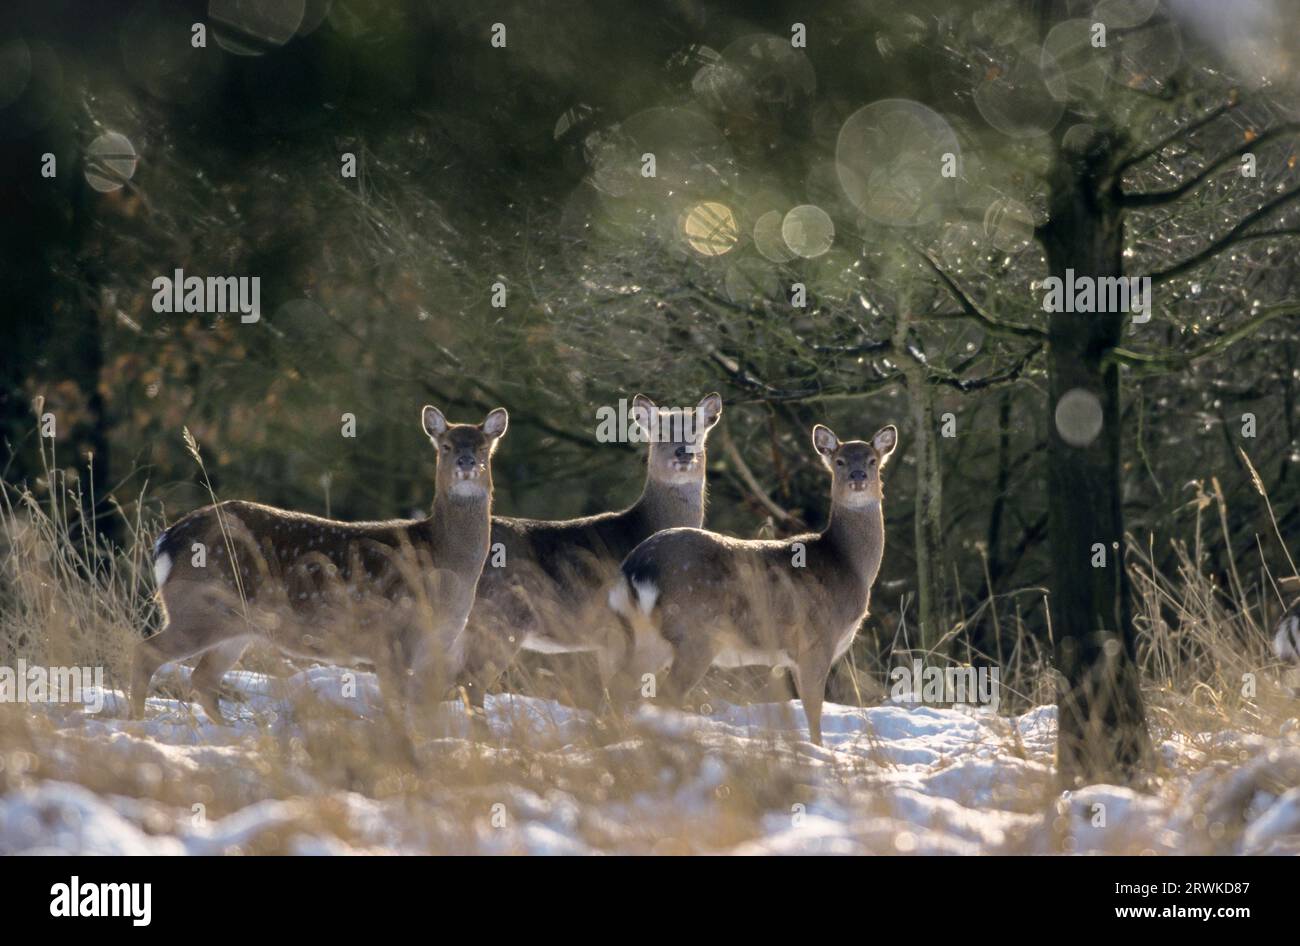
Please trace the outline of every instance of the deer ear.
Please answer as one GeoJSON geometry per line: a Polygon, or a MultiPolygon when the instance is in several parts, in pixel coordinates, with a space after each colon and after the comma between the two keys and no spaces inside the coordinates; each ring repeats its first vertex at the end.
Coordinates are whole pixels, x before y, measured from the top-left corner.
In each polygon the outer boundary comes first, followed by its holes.
{"type": "Polygon", "coordinates": [[[894,425],[887,425],[878,431],[872,438],[872,445],[880,457],[882,467],[897,446],[898,431],[894,425]]]}
{"type": "Polygon", "coordinates": [[[427,405],[422,408],[422,426],[427,435],[432,439],[436,439],[447,431],[449,425],[443,413],[435,407],[427,405]]]}
{"type": "Polygon", "coordinates": [[[826,426],[819,424],[813,428],[812,435],[813,445],[817,452],[825,458],[829,458],[839,446],[839,441],[835,434],[826,426]]]}
{"type": "Polygon", "coordinates": [[[637,393],[632,400],[632,417],[634,421],[643,432],[647,434],[651,433],[656,405],[648,396],[637,393]]]}
{"type": "Polygon", "coordinates": [[[488,414],[482,426],[484,433],[489,437],[495,440],[501,438],[506,432],[508,425],[508,412],[503,408],[496,408],[488,414]]]}
{"type": "Polygon", "coordinates": [[[719,421],[722,411],[722,400],[719,394],[715,392],[709,394],[702,398],[697,407],[697,417],[701,429],[710,429],[719,421]]]}

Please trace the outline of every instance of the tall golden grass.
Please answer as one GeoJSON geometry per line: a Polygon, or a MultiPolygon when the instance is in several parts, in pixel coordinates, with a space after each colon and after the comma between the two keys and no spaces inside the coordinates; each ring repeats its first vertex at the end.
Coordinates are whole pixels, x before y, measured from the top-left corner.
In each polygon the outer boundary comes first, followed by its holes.
{"type": "MultiPolygon", "coordinates": [[[[756,728],[743,748],[648,723],[644,717],[604,706],[562,732],[524,718],[473,740],[430,738],[413,757],[399,735],[309,694],[292,696],[292,728],[265,719],[217,739],[210,755],[178,754],[129,725],[109,733],[68,724],[69,715],[0,704],[0,793],[48,779],[75,782],[101,794],[137,799],[160,831],[199,804],[212,819],[267,799],[294,799],[295,823],[256,836],[247,852],[286,852],[295,833],[314,833],[362,844],[345,800],[358,797],[403,811],[405,840],[424,850],[452,853],[494,849],[491,829],[498,805],[506,818],[559,795],[591,811],[624,811],[625,817],[579,818],[575,831],[595,849],[663,853],[727,850],[763,835],[765,820],[830,791],[850,797],[891,764],[871,751],[830,757],[784,738],[777,729],[756,728]],[[696,790],[709,794],[709,816],[675,798],[696,790]]],[[[1296,701],[1268,648],[1268,632],[1282,602],[1266,570],[1248,580],[1233,562],[1228,584],[1217,584],[1206,565],[1210,543],[1226,543],[1227,511],[1217,483],[1197,493],[1193,536],[1174,545],[1178,567],[1172,575],[1159,572],[1152,543],[1131,542],[1128,558],[1150,725],[1157,745],[1168,739],[1200,749],[1206,766],[1239,764],[1238,750],[1215,737],[1225,731],[1276,737],[1296,714],[1296,701]]],[[[132,514],[112,505],[126,539],[112,548],[99,538],[87,511],[95,507],[76,476],[47,457],[39,495],[17,484],[0,483],[0,664],[103,666],[110,686],[125,690],[132,646],[157,624],[150,553],[160,522],[146,513],[148,496],[140,495],[132,514]]],[[[1026,611],[1043,605],[1042,588],[983,603],[953,622],[945,644],[949,655],[1000,662],[1005,712],[1051,701],[1050,647],[1031,632],[1026,611]],[[999,654],[980,654],[970,646],[968,630],[989,610],[997,614],[999,654]]],[[[887,665],[912,659],[902,639],[891,656],[872,652],[872,637],[863,634],[835,684],[839,701],[872,704],[888,691],[887,665]]],[[[561,662],[520,664],[503,680],[506,689],[583,705],[590,703],[561,662]]],[[[692,702],[737,701],[773,695],[770,674],[732,673],[712,676],[692,702]]],[[[1034,776],[1010,807],[1023,812],[1047,811],[1054,802],[1051,780],[1034,776]]],[[[434,734],[462,724],[456,703],[444,703],[419,724],[434,734]]],[[[273,654],[250,652],[246,664],[283,676],[295,666],[273,654]]],[[[1007,725],[997,751],[1028,758],[1019,731],[1007,725]]],[[[197,743],[212,737],[198,709],[187,718],[197,743]]],[[[189,699],[184,689],[163,684],[153,695],[189,699]]],[[[881,805],[859,799],[866,818],[881,805]]],[[[802,733],[802,716],[793,710],[790,724],[802,733]]]]}

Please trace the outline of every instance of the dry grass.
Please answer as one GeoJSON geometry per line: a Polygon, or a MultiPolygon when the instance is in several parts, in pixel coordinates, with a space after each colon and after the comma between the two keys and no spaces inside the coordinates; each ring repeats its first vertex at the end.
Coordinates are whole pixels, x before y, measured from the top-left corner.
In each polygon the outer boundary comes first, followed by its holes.
{"type": "MultiPolygon", "coordinates": [[[[1278,663],[1270,648],[1271,632],[1285,605],[1276,577],[1263,568],[1252,585],[1243,581],[1231,549],[1226,505],[1217,481],[1208,493],[1197,484],[1192,542],[1173,540],[1170,545],[1177,565],[1175,575],[1161,574],[1154,565],[1155,551],[1150,541],[1145,547],[1131,541],[1130,574],[1133,584],[1138,647],[1152,728],[1168,737],[1225,731],[1273,735],[1297,713],[1296,697],[1287,682],[1290,669],[1278,663]],[[1212,538],[1217,538],[1229,564],[1227,585],[1218,582],[1208,568],[1212,538]]],[[[1287,555],[1277,555],[1286,568],[1295,569],[1287,555]]],[[[1268,502],[1261,483],[1257,489],[1268,502]]]]}
{"type": "MultiPolygon", "coordinates": [[[[382,830],[360,828],[375,811],[401,828],[390,841],[395,847],[449,853],[524,850],[522,836],[497,832],[501,821],[563,823],[566,834],[593,849],[639,853],[680,853],[731,850],[763,837],[773,818],[819,802],[851,807],[869,828],[895,804],[877,790],[902,771],[867,733],[865,748],[851,755],[822,754],[788,740],[777,729],[756,731],[744,743],[713,740],[643,718],[604,711],[549,727],[525,718],[485,739],[434,738],[413,757],[389,728],[310,694],[289,696],[290,725],[275,717],[219,735],[196,717],[165,741],[110,721],[73,725],[73,711],[0,704],[0,794],[50,780],[78,784],[101,796],[132,800],[135,821],[148,833],[167,834],[201,805],[204,818],[221,819],[259,803],[284,803],[268,825],[220,850],[284,854],[304,835],[328,838],[361,850],[385,846],[382,830]]],[[[1178,570],[1169,576],[1155,570],[1153,549],[1134,546],[1130,564],[1150,721],[1157,744],[1170,739],[1195,748],[1205,771],[1243,763],[1239,743],[1215,739],[1222,732],[1275,737],[1295,714],[1295,703],[1269,656],[1267,629],[1279,603],[1266,574],[1246,586],[1233,565],[1229,586],[1216,585],[1206,567],[1209,532],[1227,521],[1220,494],[1202,494],[1192,543],[1176,545],[1178,570]]],[[[125,546],[109,550],[95,537],[77,481],[49,465],[42,498],[5,484],[0,491],[0,664],[103,666],[110,687],[125,689],[131,646],[157,621],[148,553],[159,522],[123,515],[125,546]]],[[[970,660],[1002,660],[1003,712],[1052,701],[1045,648],[1027,627],[1027,612],[1041,603],[1041,589],[988,601],[953,625],[946,651],[970,660]],[[997,608],[1002,654],[980,654],[970,648],[966,629],[997,608]]],[[[1072,849],[1038,746],[1026,747],[1021,730],[1007,724],[990,743],[1003,758],[1028,766],[1017,798],[999,800],[1001,809],[1043,819],[1053,851],[1072,849]]],[[[837,699],[869,706],[888,692],[887,667],[861,647],[838,671],[837,699]]],[[[506,688],[573,703],[576,676],[561,660],[520,665],[505,680],[506,688]]],[[[788,683],[758,674],[711,676],[695,702],[740,703],[764,691],[768,698],[788,699],[788,683]]],[[[417,723],[418,731],[439,732],[465,724],[455,704],[446,702],[417,723]]],[[[1009,827],[1004,850],[1043,850],[1040,833],[1009,827]]],[[[250,653],[252,664],[282,674],[294,667],[274,655],[250,653]]],[[[153,695],[189,698],[184,688],[162,684],[153,695]]],[[[900,634],[892,662],[912,659],[900,634]]],[[[1182,779],[1180,793],[1195,770],[1162,773],[1182,779]]],[[[1224,827],[1204,848],[1235,836],[1224,827]]],[[[1294,783],[1270,770],[1280,789],[1294,783]]]]}

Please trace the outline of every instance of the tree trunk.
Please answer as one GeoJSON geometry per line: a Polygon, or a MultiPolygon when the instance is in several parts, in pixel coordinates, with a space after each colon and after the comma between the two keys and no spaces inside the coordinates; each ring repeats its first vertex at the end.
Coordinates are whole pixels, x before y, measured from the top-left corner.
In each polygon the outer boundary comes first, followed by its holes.
{"type": "Polygon", "coordinates": [[[1010,432],[1012,397],[1009,389],[1002,392],[999,399],[998,418],[998,440],[996,488],[990,515],[986,542],[987,546],[989,581],[988,595],[994,597],[1003,569],[1001,552],[1003,523],[1010,478],[1010,432]]]}
{"type": "MultiPolygon", "coordinates": [[[[1048,452],[1049,542],[1052,564],[1050,607],[1058,681],[1058,776],[1065,787],[1101,781],[1130,781],[1142,768],[1150,749],[1140,688],[1123,553],[1124,530],[1121,497],[1121,411],[1118,367],[1102,365],[1107,353],[1121,342],[1126,313],[1053,312],[1050,316],[1048,452]],[[1073,390],[1095,398],[1101,414],[1101,430],[1089,443],[1078,443],[1087,424],[1064,424],[1073,443],[1064,439],[1055,413],[1062,397],[1073,390]],[[1105,557],[1103,566],[1095,565],[1099,546],[1105,557]]],[[[1122,276],[1123,217],[1113,195],[1113,143],[1102,139],[1081,158],[1059,153],[1050,178],[1049,221],[1040,232],[1051,275],[1062,279],[1067,293],[1066,269],[1073,269],[1076,278],[1122,276]]]]}
{"type": "MultiPolygon", "coordinates": [[[[913,435],[915,439],[916,482],[914,502],[914,535],[918,595],[919,647],[927,652],[935,651],[943,635],[942,608],[942,484],[938,462],[933,403],[933,390],[928,381],[925,367],[909,357],[901,357],[900,362],[908,389],[913,435]]],[[[909,304],[905,302],[895,327],[894,342],[900,351],[907,344],[910,328],[909,304]]]]}

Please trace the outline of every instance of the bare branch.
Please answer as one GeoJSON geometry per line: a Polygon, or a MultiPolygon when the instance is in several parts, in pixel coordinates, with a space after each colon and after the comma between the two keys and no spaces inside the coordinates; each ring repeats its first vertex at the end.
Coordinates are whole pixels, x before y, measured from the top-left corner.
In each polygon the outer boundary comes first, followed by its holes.
{"type": "MultiPolygon", "coordinates": [[[[575,433],[571,430],[553,423],[541,412],[533,411],[521,405],[520,400],[503,396],[499,390],[476,377],[473,383],[474,387],[487,396],[487,400],[473,399],[480,410],[490,410],[492,406],[507,403],[512,404],[511,414],[516,421],[533,426],[553,437],[585,447],[592,447],[598,443],[594,438],[575,433]]],[[[420,384],[432,395],[439,398],[441,402],[454,403],[464,398],[454,398],[425,379],[420,379],[420,384]]],[[[438,346],[441,353],[457,366],[464,364],[455,354],[443,346],[438,346]]],[[[620,442],[619,447],[626,449],[635,449],[632,445],[620,442]]]]}
{"type": "Polygon", "coordinates": [[[1139,352],[1114,347],[1106,356],[1104,362],[1118,363],[1134,368],[1141,374],[1159,374],[1186,367],[1200,358],[1219,352],[1251,334],[1259,327],[1277,317],[1300,313],[1300,300],[1290,300],[1262,307],[1258,315],[1193,352],[1156,354],[1139,352]]]}
{"type": "Polygon", "coordinates": [[[851,345],[825,345],[809,343],[796,333],[795,338],[805,347],[817,354],[861,355],[866,354],[882,354],[890,351],[893,346],[892,340],[866,341],[851,345]]]}
{"type": "Polygon", "coordinates": [[[723,450],[735,468],[738,476],[754,499],[779,521],[796,528],[802,528],[806,526],[799,518],[777,504],[762,487],[735,445],[725,425],[721,432],[723,450]]]}
{"type": "Polygon", "coordinates": [[[963,393],[990,388],[1016,382],[1022,377],[1029,365],[1042,350],[1042,345],[1036,343],[1018,362],[1002,373],[974,379],[963,379],[932,374],[928,380],[930,384],[949,386],[963,393]]]}
{"type": "MultiPolygon", "coordinates": [[[[1275,210],[1300,197],[1300,188],[1295,188],[1280,195],[1269,201],[1246,217],[1220,237],[1195,254],[1168,268],[1149,275],[1153,284],[1160,284],[1178,276],[1192,269],[1216,255],[1230,245],[1245,240],[1260,238],[1264,234],[1243,234],[1250,227],[1266,217],[1275,210]]],[[[1290,233],[1290,228],[1284,228],[1267,235],[1280,235],[1290,233]]]]}
{"type": "Polygon", "coordinates": [[[1222,156],[1204,169],[1176,187],[1162,191],[1143,193],[1122,193],[1119,200],[1125,207],[1134,208],[1161,206],[1175,201],[1199,186],[1221,170],[1239,160],[1241,156],[1281,136],[1300,132],[1300,123],[1285,123],[1270,129],[1257,137],[1243,143],[1232,151],[1222,156]]]}
{"type": "Polygon", "coordinates": [[[990,316],[957,286],[928,251],[913,247],[930,266],[959,304],[965,317],[980,324],[990,333],[1010,337],[1042,340],[1047,337],[1045,332],[1035,327],[1000,321],[990,316]]]}
{"type": "Polygon", "coordinates": [[[1207,126],[1220,117],[1236,108],[1240,105],[1240,98],[1234,89],[1227,100],[1200,118],[1193,120],[1190,124],[1182,126],[1170,133],[1153,145],[1121,162],[1116,173],[1121,174],[1128,169],[1153,157],[1173,143],[1207,126]]]}

